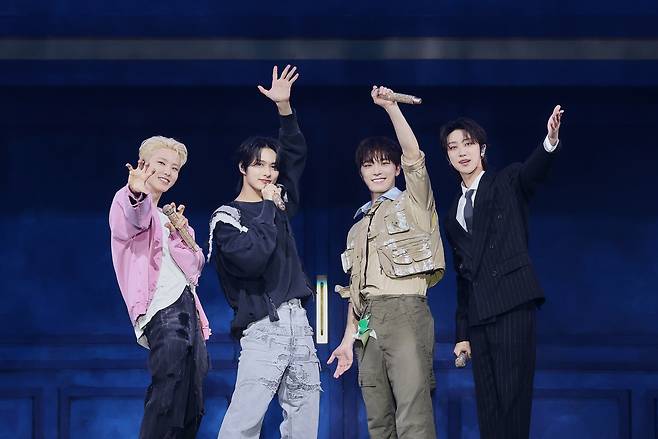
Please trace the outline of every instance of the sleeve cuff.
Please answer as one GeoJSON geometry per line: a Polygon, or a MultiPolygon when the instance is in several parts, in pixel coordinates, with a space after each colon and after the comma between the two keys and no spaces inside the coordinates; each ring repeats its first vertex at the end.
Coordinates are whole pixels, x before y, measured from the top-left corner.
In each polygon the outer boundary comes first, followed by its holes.
{"type": "Polygon", "coordinates": [[[425,167],[425,156],[424,152],[420,149],[420,156],[417,160],[413,161],[409,161],[403,154],[401,157],[401,165],[404,171],[409,171],[413,172],[425,167]]]}
{"type": "Polygon", "coordinates": [[[283,116],[279,115],[280,125],[281,132],[287,134],[295,134],[300,131],[298,124],[295,110],[293,108],[293,112],[289,115],[283,116]]]}
{"type": "Polygon", "coordinates": [[[464,322],[464,323],[459,322],[458,321],[456,330],[455,343],[458,343],[464,341],[469,341],[468,326],[468,324],[464,322]]]}
{"type": "Polygon", "coordinates": [[[129,205],[134,208],[136,208],[146,200],[148,199],[149,195],[144,193],[134,194],[126,183],[125,191],[129,205]]]}
{"type": "Polygon", "coordinates": [[[555,145],[552,145],[549,140],[548,136],[546,136],[543,142],[544,150],[545,148],[546,152],[550,153],[554,152],[557,147],[559,144],[559,138],[555,145]]]}

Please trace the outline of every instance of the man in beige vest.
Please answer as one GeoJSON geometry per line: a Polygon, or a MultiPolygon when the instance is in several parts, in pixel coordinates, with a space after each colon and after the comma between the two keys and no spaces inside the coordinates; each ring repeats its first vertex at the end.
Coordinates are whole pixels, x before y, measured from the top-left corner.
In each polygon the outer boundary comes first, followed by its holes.
{"type": "Polygon", "coordinates": [[[444,274],[445,263],[434,199],[424,157],[413,132],[396,103],[387,99],[393,92],[385,87],[373,87],[371,94],[374,103],[385,109],[393,124],[399,143],[385,137],[364,138],[356,150],[356,162],[362,179],[370,191],[371,199],[356,212],[355,219],[361,217],[348,233],[346,250],[341,256],[344,271],[350,275],[349,287],[338,287],[341,297],[349,299],[347,322],[342,342],[333,352],[328,362],[339,361],[333,377],[337,378],[351,367],[355,347],[359,364],[358,380],[366,406],[369,432],[372,438],[436,438],[430,390],[435,386],[433,371],[434,324],[426,299],[427,289],[437,283],[444,274]],[[395,178],[403,170],[407,190],[401,191],[395,187],[395,178]]]}

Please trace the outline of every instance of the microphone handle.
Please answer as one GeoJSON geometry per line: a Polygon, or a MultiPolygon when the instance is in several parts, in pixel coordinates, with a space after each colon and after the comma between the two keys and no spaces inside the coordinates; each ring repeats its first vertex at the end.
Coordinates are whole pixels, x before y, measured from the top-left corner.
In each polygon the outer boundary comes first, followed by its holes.
{"type": "Polygon", "coordinates": [[[468,359],[467,353],[465,352],[461,352],[457,358],[456,356],[455,362],[455,366],[458,368],[463,368],[466,366],[468,359]]]}
{"type": "Polygon", "coordinates": [[[272,200],[277,207],[278,209],[282,210],[282,211],[286,209],[285,204],[279,194],[275,193],[272,197],[272,200]]]}
{"type": "MultiPolygon", "coordinates": [[[[272,200],[277,207],[279,209],[283,211],[287,210],[286,209],[286,205],[280,193],[274,192],[272,199],[272,200]]],[[[278,187],[282,190],[283,190],[283,185],[279,184],[277,184],[278,187]]]]}
{"type": "Polygon", "coordinates": [[[180,218],[174,210],[170,212],[163,210],[165,214],[169,219],[170,223],[173,224],[176,229],[180,234],[183,240],[194,252],[198,252],[200,249],[186,228],[180,227],[180,218]]]}
{"type": "Polygon", "coordinates": [[[383,99],[395,102],[407,104],[418,105],[422,103],[422,99],[418,97],[411,95],[399,93],[392,93],[390,94],[381,96],[383,99]]]}

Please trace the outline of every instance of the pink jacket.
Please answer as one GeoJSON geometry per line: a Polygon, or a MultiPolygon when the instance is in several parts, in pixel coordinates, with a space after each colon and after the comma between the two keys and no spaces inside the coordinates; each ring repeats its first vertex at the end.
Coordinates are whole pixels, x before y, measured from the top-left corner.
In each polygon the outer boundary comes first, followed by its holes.
{"type": "MultiPolygon", "coordinates": [[[[111,233],[111,246],[113,263],[118,283],[132,322],[135,323],[140,315],[145,314],[155,292],[162,258],[162,232],[160,218],[150,195],[139,201],[136,206],[132,206],[129,197],[129,190],[127,185],[115,194],[110,210],[109,221],[111,233]]],[[[203,252],[193,252],[183,241],[179,233],[175,232],[170,235],[168,244],[171,255],[190,283],[196,285],[204,264],[203,252]]],[[[201,323],[204,338],[208,339],[211,333],[207,318],[196,294],[193,294],[201,323]]],[[[194,230],[188,226],[189,233],[194,237],[194,230]]]]}

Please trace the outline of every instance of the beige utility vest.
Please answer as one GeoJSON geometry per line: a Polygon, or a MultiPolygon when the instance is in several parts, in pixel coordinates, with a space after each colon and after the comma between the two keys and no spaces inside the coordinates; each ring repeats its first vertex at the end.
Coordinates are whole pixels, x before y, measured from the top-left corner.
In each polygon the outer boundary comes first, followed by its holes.
{"type": "Polygon", "coordinates": [[[408,200],[408,195],[405,190],[397,199],[377,201],[363,218],[351,227],[347,239],[347,247],[341,256],[343,270],[350,275],[350,287],[339,287],[338,291],[343,298],[350,297],[355,315],[361,316],[364,310],[366,295],[364,289],[374,280],[366,278],[374,272],[392,279],[415,279],[411,282],[396,282],[395,291],[385,291],[384,294],[425,294],[427,289],[435,285],[442,278],[445,268],[445,262],[442,242],[439,230],[438,215],[434,207],[431,212],[423,210],[408,200]],[[420,215],[431,215],[429,230],[423,230],[416,219],[420,215]],[[372,270],[371,263],[379,266],[381,270],[372,270]],[[367,249],[370,241],[370,253],[367,249]]]}

